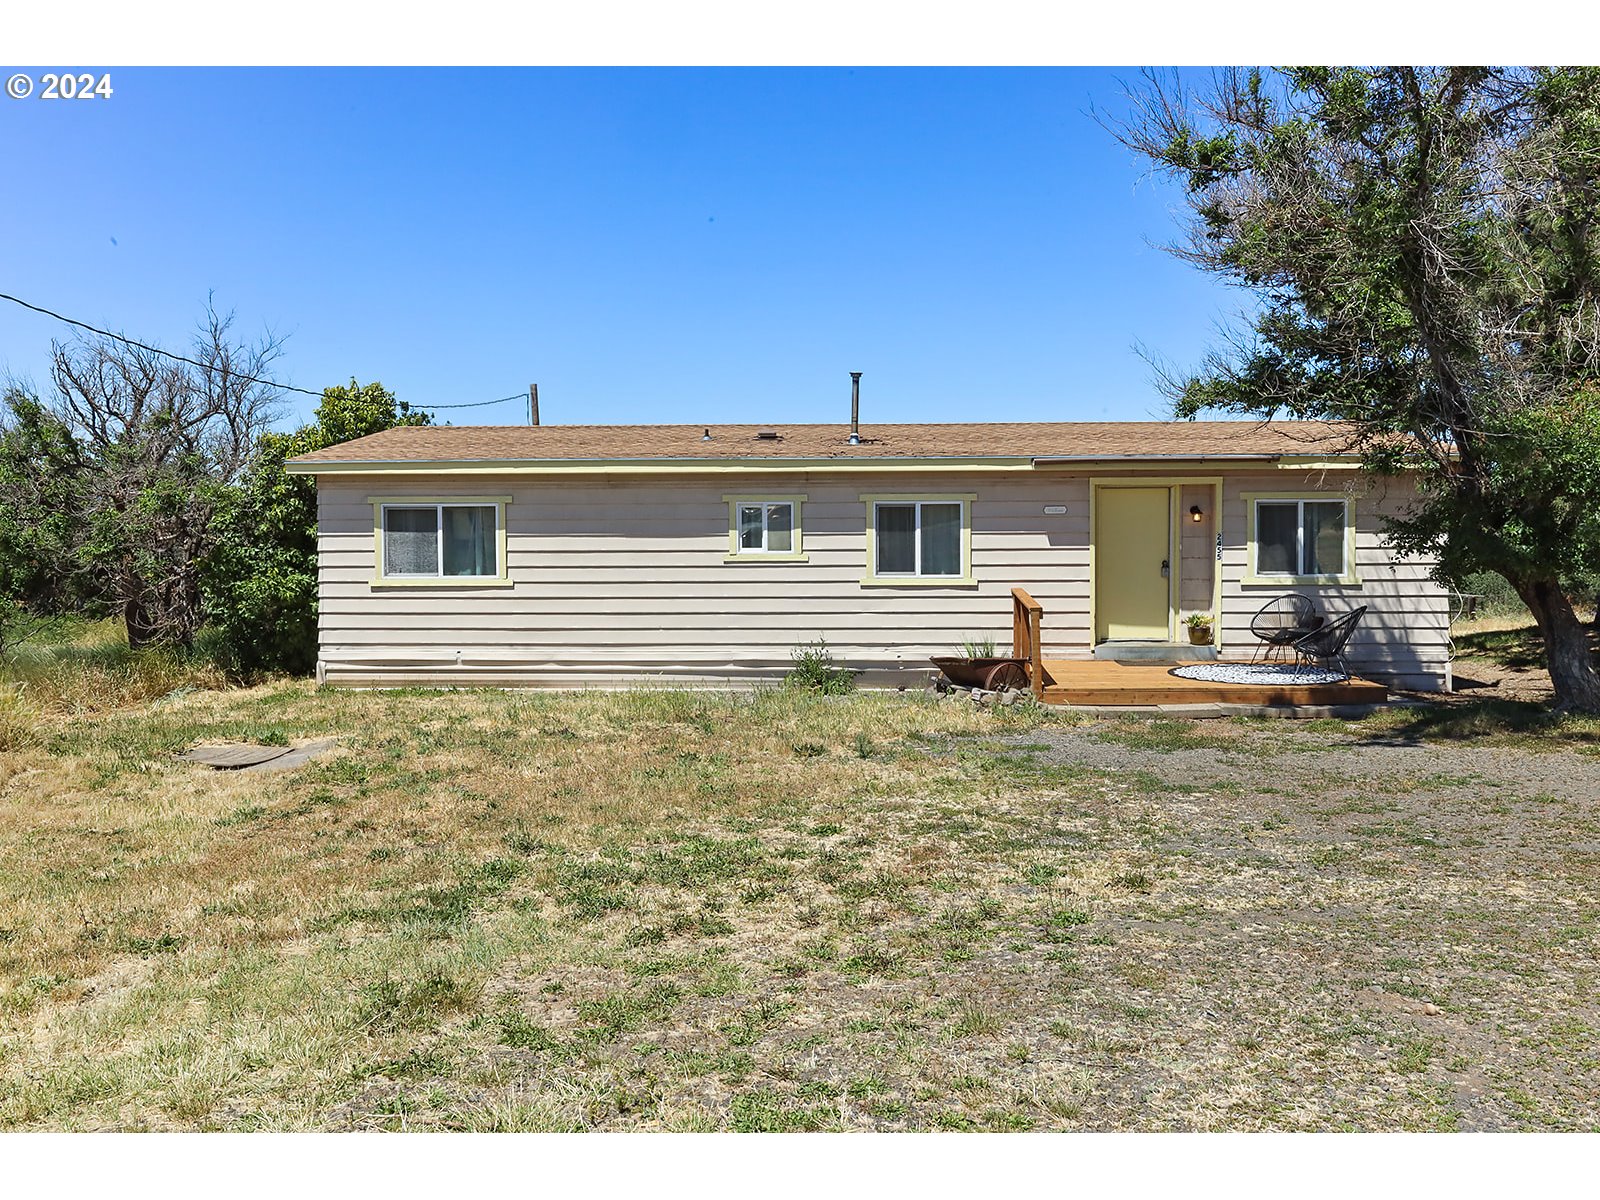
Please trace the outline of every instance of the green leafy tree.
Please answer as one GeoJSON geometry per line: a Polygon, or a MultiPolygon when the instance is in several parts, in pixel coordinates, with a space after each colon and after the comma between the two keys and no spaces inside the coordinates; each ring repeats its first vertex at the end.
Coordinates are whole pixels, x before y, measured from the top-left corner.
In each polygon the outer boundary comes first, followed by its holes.
{"type": "Polygon", "coordinates": [[[429,414],[415,411],[376,382],[363,386],[352,380],[349,385],[325,389],[313,422],[291,433],[268,433],[261,438],[243,482],[222,500],[217,516],[218,541],[203,563],[202,580],[206,612],[221,656],[236,675],[247,676],[272,669],[305,675],[314,668],[317,655],[317,519],[315,479],[287,474],[284,463],[290,458],[396,426],[428,424],[429,414]]]}
{"type": "Polygon", "coordinates": [[[1543,636],[1558,707],[1600,712],[1600,680],[1567,587],[1600,568],[1600,73],[1594,69],[1335,67],[1223,72],[1198,91],[1153,74],[1133,94],[1133,114],[1111,128],[1161,174],[1182,183],[1190,210],[1189,237],[1171,249],[1188,263],[1247,290],[1257,302],[1247,330],[1191,372],[1163,377],[1180,417],[1209,410],[1339,421],[1374,472],[1417,471],[1419,500],[1387,529],[1400,550],[1437,555],[1445,578],[1488,569],[1504,577],[1533,614],[1543,636]]]}
{"type": "Polygon", "coordinates": [[[124,620],[130,646],[191,643],[202,620],[197,564],[210,545],[212,515],[220,494],[238,478],[257,436],[269,424],[277,390],[263,378],[279,348],[270,336],[254,345],[239,344],[230,334],[231,319],[209,308],[185,359],[114,337],[95,335],[52,344],[50,394],[43,401],[24,388],[11,387],[4,398],[0,451],[0,582],[34,606],[59,612],[71,604],[114,613],[124,620]]]}
{"type": "Polygon", "coordinates": [[[37,399],[24,390],[11,387],[0,401],[0,662],[17,645],[46,628],[50,616],[76,608],[82,601],[72,569],[75,525],[83,506],[81,479],[74,462],[70,434],[37,399]]]}
{"type": "Polygon", "coordinates": [[[74,549],[75,533],[85,506],[85,473],[70,431],[45,405],[24,389],[11,387],[0,400],[0,596],[41,613],[59,613],[76,607],[85,600],[83,581],[77,576],[74,549]]]}

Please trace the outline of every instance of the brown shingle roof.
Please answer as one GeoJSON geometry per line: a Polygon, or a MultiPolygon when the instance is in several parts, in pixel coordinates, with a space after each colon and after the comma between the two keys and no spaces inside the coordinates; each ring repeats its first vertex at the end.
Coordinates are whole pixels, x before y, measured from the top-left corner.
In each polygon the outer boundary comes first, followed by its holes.
{"type": "Polygon", "coordinates": [[[648,460],[668,461],[745,459],[804,460],[991,458],[1149,458],[1327,456],[1353,453],[1349,427],[1314,422],[1199,421],[1193,422],[1045,422],[864,425],[861,445],[848,445],[848,428],[837,425],[712,425],[708,441],[702,425],[402,426],[313,452],[290,461],[313,470],[317,465],[648,460]],[[766,428],[779,435],[767,440],[756,435],[766,428]]]}

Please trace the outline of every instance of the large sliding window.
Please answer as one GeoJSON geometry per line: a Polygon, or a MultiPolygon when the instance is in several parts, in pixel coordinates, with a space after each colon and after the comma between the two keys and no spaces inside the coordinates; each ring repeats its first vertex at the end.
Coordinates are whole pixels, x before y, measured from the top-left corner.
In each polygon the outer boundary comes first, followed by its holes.
{"type": "Polygon", "coordinates": [[[1264,495],[1249,496],[1251,515],[1252,578],[1261,582],[1354,582],[1353,529],[1350,519],[1348,501],[1342,497],[1264,495]]]}
{"type": "Polygon", "coordinates": [[[970,583],[970,496],[864,497],[869,506],[869,574],[864,583],[913,583],[970,583]]]}
{"type": "Polygon", "coordinates": [[[504,521],[505,499],[472,497],[455,500],[396,498],[373,498],[377,547],[376,583],[471,583],[489,581],[506,581],[504,521]]]}

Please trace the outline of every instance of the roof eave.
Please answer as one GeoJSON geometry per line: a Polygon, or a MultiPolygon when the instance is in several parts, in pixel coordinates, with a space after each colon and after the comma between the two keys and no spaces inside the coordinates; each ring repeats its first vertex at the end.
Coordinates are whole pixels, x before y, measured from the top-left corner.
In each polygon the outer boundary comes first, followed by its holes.
{"type": "Polygon", "coordinates": [[[984,455],[952,456],[862,456],[844,455],[821,457],[673,457],[525,459],[289,459],[285,469],[292,475],[348,474],[560,474],[604,472],[626,474],[667,473],[830,472],[906,471],[913,470],[1027,471],[1050,466],[1158,466],[1171,463],[1271,463],[1283,468],[1304,467],[1351,468],[1360,465],[1357,457],[1252,453],[1213,454],[1182,454],[1006,456],[984,455]]]}
{"type": "Polygon", "coordinates": [[[1283,457],[1278,454],[1267,453],[1233,454],[1213,454],[1193,453],[1189,454],[1155,454],[1109,455],[1104,454],[1035,456],[1032,460],[1035,465],[1049,465],[1059,463],[1101,463],[1191,461],[1199,462],[1214,461],[1273,461],[1283,457]]]}
{"type": "Polygon", "coordinates": [[[617,473],[797,471],[861,472],[878,470],[955,469],[986,471],[1032,471],[1034,462],[1029,456],[840,456],[779,458],[746,456],[721,458],[656,456],[635,458],[487,459],[290,459],[285,463],[287,472],[294,475],[393,473],[547,473],[608,472],[617,473]]]}

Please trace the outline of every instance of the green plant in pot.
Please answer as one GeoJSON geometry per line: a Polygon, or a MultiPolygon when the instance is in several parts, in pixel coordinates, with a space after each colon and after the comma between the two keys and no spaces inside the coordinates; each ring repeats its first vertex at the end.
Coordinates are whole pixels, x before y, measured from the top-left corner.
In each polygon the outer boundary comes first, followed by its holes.
{"type": "Polygon", "coordinates": [[[1213,637],[1214,620],[1211,613],[1193,613],[1186,618],[1190,642],[1196,645],[1206,645],[1211,644],[1213,637]]]}
{"type": "Polygon", "coordinates": [[[991,690],[1006,688],[1022,690],[1028,686],[1028,676],[1023,660],[999,653],[993,636],[968,636],[963,639],[957,656],[935,657],[931,660],[951,683],[961,687],[979,687],[991,690]]]}
{"type": "Polygon", "coordinates": [[[972,660],[993,658],[996,654],[996,642],[992,636],[976,637],[970,635],[963,639],[960,648],[964,657],[972,660]]]}

